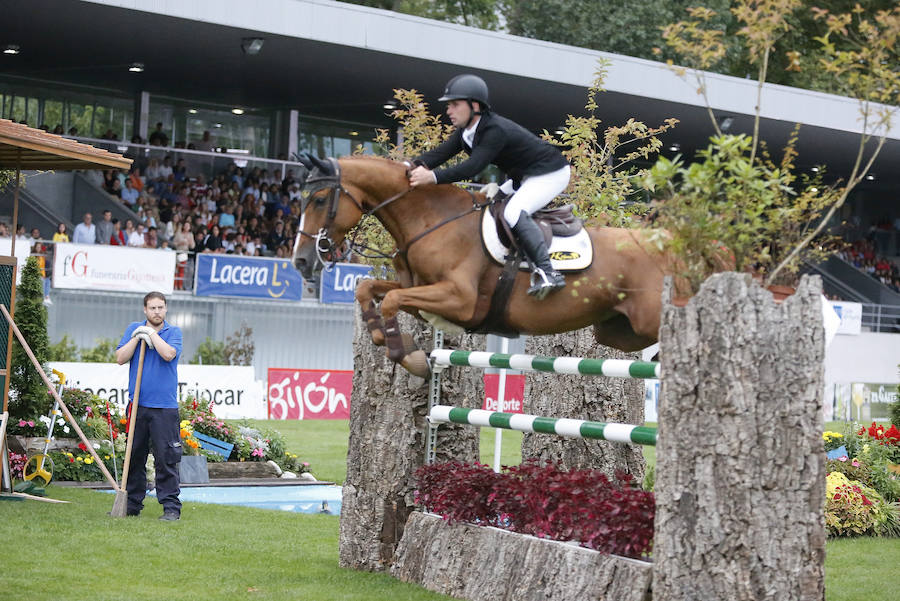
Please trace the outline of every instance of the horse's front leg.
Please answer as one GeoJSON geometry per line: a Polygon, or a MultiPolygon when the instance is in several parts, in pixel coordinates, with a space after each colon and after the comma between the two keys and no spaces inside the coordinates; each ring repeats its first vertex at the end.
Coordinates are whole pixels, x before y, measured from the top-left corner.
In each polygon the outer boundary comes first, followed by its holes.
{"type": "Polygon", "coordinates": [[[474,311],[477,292],[474,288],[459,285],[451,281],[443,281],[435,284],[408,288],[398,288],[387,293],[381,303],[381,313],[384,319],[387,355],[394,362],[399,363],[411,373],[421,377],[427,377],[430,371],[425,353],[416,347],[411,337],[401,333],[396,314],[401,310],[419,310],[439,315],[451,321],[461,322],[467,320],[474,311]]]}
{"type": "Polygon", "coordinates": [[[362,315],[374,344],[381,346],[385,344],[384,326],[381,315],[375,305],[375,300],[383,298],[386,293],[400,287],[400,283],[396,281],[369,279],[359,281],[355,292],[355,296],[362,309],[362,315]]]}

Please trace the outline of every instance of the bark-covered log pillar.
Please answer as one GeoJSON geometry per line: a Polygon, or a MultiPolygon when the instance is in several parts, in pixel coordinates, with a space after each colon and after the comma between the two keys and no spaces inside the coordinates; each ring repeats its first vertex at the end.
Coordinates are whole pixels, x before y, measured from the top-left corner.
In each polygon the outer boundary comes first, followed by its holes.
{"type": "MultiPolygon", "coordinates": [[[[524,411],[541,416],[570,418],[644,425],[644,380],[595,376],[560,375],[549,373],[527,373],[524,411]]],[[[523,438],[522,449],[523,460],[533,458],[553,462],[568,469],[597,469],[611,475],[618,469],[632,474],[639,483],[643,480],[645,464],[640,446],[603,441],[526,433],[523,438]]],[[[626,353],[597,344],[594,339],[592,327],[577,331],[549,336],[530,337],[526,345],[526,353],[553,357],[566,356],[607,359],[640,359],[640,353],[626,353]]]]}
{"type": "Polygon", "coordinates": [[[671,286],[666,285],[660,334],[662,375],[657,452],[653,598],[658,601],[727,599],[731,601],[779,601],[824,599],[825,487],[822,404],[824,343],[820,278],[804,277],[795,295],[776,306],[770,293],[742,274],[721,274],[711,277],[685,308],[670,304],[671,286]]]}
{"type": "MultiPolygon", "coordinates": [[[[344,484],[340,528],[339,558],[341,566],[364,570],[377,571],[388,567],[409,514],[413,509],[414,471],[424,464],[428,382],[411,374],[385,357],[384,347],[376,347],[371,340],[357,307],[354,342],[354,369],[346,479],[344,484]]],[[[483,384],[479,370],[452,369],[442,372],[442,402],[465,407],[481,407],[483,384]]],[[[439,461],[457,460],[471,462],[478,460],[478,428],[453,425],[440,430],[437,449],[439,461]]],[[[418,322],[406,314],[400,314],[400,325],[404,332],[413,334],[419,347],[429,352],[432,347],[432,328],[418,322]]],[[[479,348],[485,345],[483,336],[460,335],[445,338],[445,345],[464,348],[479,348]]]]}

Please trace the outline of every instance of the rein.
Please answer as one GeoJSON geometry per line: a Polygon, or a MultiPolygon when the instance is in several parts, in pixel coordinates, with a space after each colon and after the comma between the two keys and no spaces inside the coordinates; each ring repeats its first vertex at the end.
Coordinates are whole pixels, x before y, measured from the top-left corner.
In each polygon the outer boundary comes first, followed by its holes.
{"type": "MultiPolygon", "coordinates": [[[[316,169],[311,172],[304,183],[305,199],[301,208],[301,213],[305,212],[306,207],[315,192],[324,189],[330,190],[328,211],[325,224],[315,236],[299,230],[299,234],[315,240],[319,260],[324,264],[321,255],[331,253],[335,250],[336,245],[328,236],[328,231],[333,224],[337,214],[341,193],[345,194],[361,213],[362,217],[373,216],[380,210],[408,194],[414,188],[410,187],[390,197],[368,210],[341,184],[341,170],[338,161],[333,158],[329,158],[334,173],[326,173],[316,169]],[[323,240],[327,245],[322,245],[323,240]]],[[[363,249],[376,251],[377,255],[367,255],[361,252],[357,253],[368,258],[392,258],[399,254],[405,256],[412,245],[434,231],[454,221],[484,209],[492,204],[492,200],[479,204],[472,190],[466,190],[473,201],[470,209],[460,214],[445,219],[437,224],[414,236],[406,243],[404,248],[399,248],[389,256],[368,246],[349,240],[350,250],[363,249]]]]}
{"type": "Polygon", "coordinates": [[[414,236],[406,243],[405,248],[398,248],[396,254],[406,255],[409,249],[414,243],[447,224],[476,212],[480,211],[492,204],[492,201],[488,201],[482,204],[478,203],[472,190],[466,190],[472,199],[472,207],[468,210],[460,214],[445,219],[437,224],[414,236]]]}

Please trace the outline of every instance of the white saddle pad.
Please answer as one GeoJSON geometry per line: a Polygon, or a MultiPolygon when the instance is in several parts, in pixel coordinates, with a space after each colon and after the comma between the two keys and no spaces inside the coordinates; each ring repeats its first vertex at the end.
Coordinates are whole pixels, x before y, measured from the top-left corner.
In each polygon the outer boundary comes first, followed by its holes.
{"type": "MultiPolygon", "coordinates": [[[[573,271],[586,269],[592,262],[593,255],[591,239],[583,226],[576,235],[564,237],[554,236],[549,249],[552,266],[559,271],[573,271]]],[[[501,265],[505,263],[505,257],[510,252],[508,247],[502,244],[497,233],[495,221],[489,211],[485,210],[483,215],[481,233],[483,243],[488,253],[494,261],[501,265]]],[[[520,269],[528,269],[527,261],[520,264],[520,269]]]]}

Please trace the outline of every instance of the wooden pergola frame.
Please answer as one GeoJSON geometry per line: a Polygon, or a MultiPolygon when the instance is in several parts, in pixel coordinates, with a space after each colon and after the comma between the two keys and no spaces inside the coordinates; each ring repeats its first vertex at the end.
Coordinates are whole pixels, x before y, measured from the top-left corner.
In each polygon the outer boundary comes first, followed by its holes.
{"type": "MultiPolygon", "coordinates": [[[[0,119],[0,170],[15,170],[13,214],[10,257],[0,256],[0,264],[12,266],[12,284],[9,311],[11,323],[14,316],[17,268],[15,254],[16,232],[18,228],[19,191],[22,170],[39,170],[43,171],[89,169],[130,169],[133,161],[117,154],[5,119],[0,119]]],[[[12,343],[14,328],[10,326],[6,343],[6,363],[0,367],[0,374],[4,377],[2,409],[3,417],[7,416],[12,343]]],[[[0,428],[0,459],[2,463],[3,481],[0,488],[4,488],[9,470],[4,428],[0,428]]]]}

